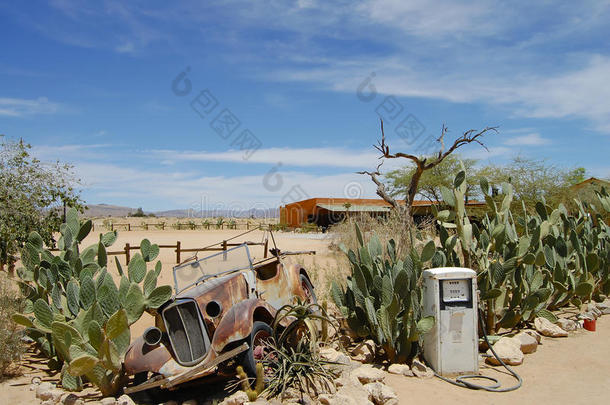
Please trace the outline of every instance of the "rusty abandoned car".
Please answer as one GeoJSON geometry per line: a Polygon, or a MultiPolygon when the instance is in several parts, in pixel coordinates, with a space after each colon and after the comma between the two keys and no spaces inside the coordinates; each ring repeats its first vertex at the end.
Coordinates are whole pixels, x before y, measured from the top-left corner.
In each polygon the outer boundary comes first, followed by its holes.
{"type": "Polygon", "coordinates": [[[252,256],[248,245],[262,245],[258,243],[243,243],[229,249],[224,241],[224,250],[201,259],[194,257],[173,268],[175,290],[173,298],[159,308],[155,316],[155,326],[147,329],[144,334],[132,343],[125,356],[124,365],[126,373],[133,376],[133,384],[124,390],[128,394],[153,389],[173,389],[187,382],[225,379],[234,375],[236,366],[240,364],[249,375],[255,375],[256,361],[262,359],[264,342],[272,333],[270,326],[278,310],[284,305],[294,303],[297,297],[303,301],[316,302],[315,293],[308,274],[302,266],[288,261],[287,256],[311,252],[281,252],[276,248],[268,250],[265,241],[263,258],[257,259],[252,256]]]}

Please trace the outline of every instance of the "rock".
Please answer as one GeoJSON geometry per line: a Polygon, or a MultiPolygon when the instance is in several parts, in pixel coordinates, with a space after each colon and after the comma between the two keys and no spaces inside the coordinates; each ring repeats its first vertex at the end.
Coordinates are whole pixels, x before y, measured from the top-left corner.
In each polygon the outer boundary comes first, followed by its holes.
{"type": "Polygon", "coordinates": [[[362,366],[352,371],[352,375],[356,377],[360,382],[360,383],[365,384],[375,382],[383,382],[385,379],[385,374],[382,370],[375,368],[371,366],[362,366]]]}
{"type": "Polygon", "coordinates": [[[41,405],[54,405],[55,403],[52,399],[49,399],[42,401],[41,405]]]}
{"type": "MultiPolygon", "coordinates": [[[[493,349],[501,360],[508,365],[518,365],[522,364],[524,356],[523,352],[521,350],[521,341],[516,338],[503,337],[493,345],[493,349]]],[[[492,353],[491,349],[486,353],[491,356],[486,358],[486,363],[497,366],[501,364],[492,353]]]]}
{"type": "Polygon", "coordinates": [[[600,311],[602,315],[606,315],[610,314],[610,306],[608,303],[604,302],[602,303],[596,303],[596,308],[600,311]]]}
{"type": "Polygon", "coordinates": [[[404,364],[391,364],[388,368],[388,372],[394,374],[409,376],[414,376],[414,375],[411,369],[408,365],[404,364]]]}
{"type": "Polygon", "coordinates": [[[520,331],[523,333],[525,333],[535,338],[538,344],[541,345],[542,343],[542,337],[536,330],[532,329],[527,329],[520,331]]]}
{"type": "Polygon", "coordinates": [[[374,360],[375,356],[375,343],[371,340],[367,340],[360,343],[352,350],[351,354],[355,361],[359,361],[365,363],[370,363],[374,360]]]}
{"type": "Polygon", "coordinates": [[[595,303],[592,302],[587,304],[587,312],[590,312],[595,315],[595,319],[596,319],[601,316],[602,316],[602,314],[601,310],[597,307],[596,303],[595,303]]]}
{"type": "Polygon", "coordinates": [[[534,323],[536,329],[541,335],[549,337],[567,337],[568,333],[560,327],[554,324],[545,318],[537,317],[539,318],[535,318],[534,323]]]}
{"type": "Polygon", "coordinates": [[[351,362],[348,356],[343,353],[328,347],[320,349],[320,356],[324,359],[328,361],[339,363],[350,366],[351,362]]]}
{"type": "Polygon", "coordinates": [[[318,396],[318,400],[320,404],[325,405],[351,405],[356,403],[352,398],[346,395],[342,394],[328,395],[330,394],[323,394],[318,396]]]}
{"type": "MultiPolygon", "coordinates": [[[[124,394],[117,399],[117,405],[135,405],[135,403],[128,395],[124,394]]],[[[197,405],[196,402],[195,405],[197,405]]]]}
{"type": "Polygon", "coordinates": [[[349,347],[352,343],[353,341],[351,337],[347,335],[343,334],[341,334],[338,339],[339,344],[344,348],[345,348],[349,347]]]}
{"type": "Polygon", "coordinates": [[[41,382],[36,388],[36,397],[44,401],[44,400],[52,398],[51,397],[51,396],[48,392],[55,388],[55,385],[52,384],[48,382],[41,382]]]}
{"type": "Polygon", "coordinates": [[[238,391],[226,398],[221,402],[220,401],[219,405],[241,405],[249,401],[247,394],[243,391],[238,391]]]}
{"type": "Polygon", "coordinates": [[[100,402],[101,402],[102,405],[116,405],[116,399],[113,397],[104,397],[106,398],[102,398],[100,402]]]}
{"type": "Polygon", "coordinates": [[[557,324],[560,327],[564,330],[568,332],[577,330],[578,328],[578,323],[575,321],[570,319],[564,318],[559,318],[557,324]]]}
{"type": "Polygon", "coordinates": [[[379,382],[365,384],[364,387],[371,395],[373,402],[377,405],[382,405],[386,404],[390,405],[394,404],[398,404],[398,399],[396,393],[391,388],[386,385],[379,382]]]}
{"type": "Polygon", "coordinates": [[[59,402],[64,392],[58,389],[50,389],[48,390],[44,390],[39,393],[37,389],[37,397],[43,401],[50,400],[54,403],[59,402]]]}
{"type": "Polygon", "coordinates": [[[520,341],[520,350],[525,354],[529,354],[535,352],[537,349],[538,343],[535,337],[534,337],[529,334],[521,332],[514,337],[520,341]]]}
{"type": "Polygon", "coordinates": [[[411,370],[413,374],[417,377],[422,378],[430,378],[434,376],[434,371],[422,362],[416,359],[414,359],[411,365],[411,370]]]}
{"type": "Polygon", "coordinates": [[[72,393],[68,393],[63,395],[60,401],[61,404],[66,405],[77,405],[78,401],[84,402],[78,397],[78,396],[72,393]]]}
{"type": "Polygon", "coordinates": [[[255,401],[251,402],[247,402],[248,405],[268,405],[270,404],[266,399],[262,398],[257,398],[255,401]]]}
{"type": "Polygon", "coordinates": [[[183,402],[182,401],[182,405],[198,405],[198,401],[194,399],[189,399],[191,400],[187,400],[183,402]]]}

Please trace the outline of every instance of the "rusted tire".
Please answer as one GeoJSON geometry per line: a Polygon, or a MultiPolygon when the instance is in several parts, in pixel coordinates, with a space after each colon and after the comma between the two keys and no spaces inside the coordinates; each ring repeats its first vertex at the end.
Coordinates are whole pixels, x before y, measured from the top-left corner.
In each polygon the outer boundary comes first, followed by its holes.
{"type": "Polygon", "coordinates": [[[244,370],[249,377],[254,378],[256,377],[256,363],[262,361],[265,355],[265,349],[264,342],[272,336],[272,328],[267,324],[260,321],[255,321],[250,336],[248,344],[250,345],[249,349],[245,352],[241,362],[244,370]]]}
{"type": "Polygon", "coordinates": [[[313,304],[317,304],[317,298],[315,294],[314,288],[311,283],[305,275],[301,274],[300,277],[300,281],[302,289],[304,290],[307,297],[308,303],[313,304]]]}

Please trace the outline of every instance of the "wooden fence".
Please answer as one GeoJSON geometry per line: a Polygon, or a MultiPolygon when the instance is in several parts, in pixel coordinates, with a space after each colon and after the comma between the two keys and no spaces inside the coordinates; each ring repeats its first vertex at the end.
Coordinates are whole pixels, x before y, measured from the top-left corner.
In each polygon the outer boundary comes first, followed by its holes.
{"type": "MultiPolygon", "coordinates": [[[[213,223],[199,223],[199,224],[192,222],[180,223],[182,222],[172,223],[161,222],[157,223],[143,223],[139,224],[121,223],[97,224],[98,228],[104,228],[111,231],[118,230],[130,231],[135,230],[145,230],[156,229],[163,230],[167,229],[186,230],[195,230],[199,229],[212,230],[232,229],[237,230],[248,230],[260,228],[261,229],[275,226],[272,224],[261,224],[253,223],[249,222],[235,222],[213,223]]],[[[94,224],[92,230],[96,229],[94,224]]]]}
{"type": "MultiPolygon", "coordinates": [[[[175,243],[177,244],[162,244],[158,245],[160,249],[173,249],[176,254],[176,264],[181,264],[181,254],[189,252],[220,251],[227,251],[229,248],[239,246],[243,244],[250,246],[264,246],[264,258],[267,258],[268,254],[268,238],[263,242],[255,242],[231,243],[226,240],[212,246],[208,246],[200,248],[183,248],[180,240],[175,243]]],[[[139,250],[141,246],[133,246],[129,243],[125,243],[123,250],[111,251],[106,251],[107,255],[114,256],[121,255],[125,255],[126,264],[129,264],[131,257],[131,250],[139,250]]],[[[59,251],[59,249],[48,249],[51,251],[59,251]]]]}

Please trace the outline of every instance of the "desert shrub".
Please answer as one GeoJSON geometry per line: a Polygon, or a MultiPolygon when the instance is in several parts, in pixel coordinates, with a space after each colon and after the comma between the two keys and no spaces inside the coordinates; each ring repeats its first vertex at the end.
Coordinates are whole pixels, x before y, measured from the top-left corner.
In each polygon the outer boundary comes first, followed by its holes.
{"type": "Polygon", "coordinates": [[[0,273],[0,319],[2,319],[2,324],[0,327],[0,382],[6,377],[14,375],[18,372],[18,368],[15,364],[20,358],[24,350],[24,345],[22,341],[23,329],[11,320],[11,316],[15,313],[23,310],[23,301],[14,285],[4,275],[0,273]]]}
{"type": "Polygon", "coordinates": [[[359,242],[354,231],[355,224],[357,224],[365,237],[375,234],[384,246],[389,240],[393,239],[396,247],[396,254],[400,257],[409,252],[412,246],[419,244],[419,240],[423,240],[434,237],[434,227],[428,222],[415,228],[412,221],[408,221],[396,211],[393,210],[384,217],[373,217],[367,214],[360,214],[352,213],[347,220],[336,224],[331,227],[329,232],[332,236],[334,246],[344,245],[347,249],[356,251],[359,247],[359,242]]]}
{"type": "Polygon", "coordinates": [[[321,230],[320,229],[317,224],[313,223],[304,223],[306,222],[302,223],[298,229],[298,232],[303,233],[319,232],[321,230]]]}

